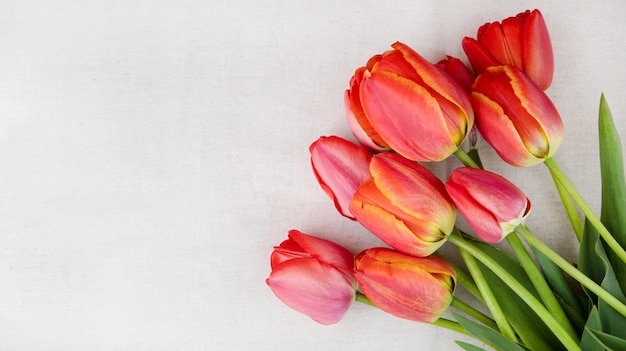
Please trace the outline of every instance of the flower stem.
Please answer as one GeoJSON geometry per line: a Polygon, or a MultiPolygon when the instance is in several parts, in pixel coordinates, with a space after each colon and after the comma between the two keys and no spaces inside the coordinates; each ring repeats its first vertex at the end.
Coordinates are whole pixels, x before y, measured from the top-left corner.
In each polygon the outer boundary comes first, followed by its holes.
{"type": "Polygon", "coordinates": [[[456,267],[455,266],[455,271],[456,277],[460,285],[464,287],[468,291],[479,300],[484,303],[484,299],[477,286],[473,279],[463,271],[456,267]]]}
{"type": "MultiPolygon", "coordinates": [[[[469,253],[459,245],[457,245],[462,258],[475,281],[478,288],[485,301],[485,304],[490,311],[502,335],[514,342],[518,342],[515,332],[509,323],[504,313],[496,299],[491,289],[473,255],[469,253]]],[[[456,228],[453,234],[449,236],[449,239],[460,238],[460,234],[456,228]]]]}
{"type": "Polygon", "coordinates": [[[559,181],[556,175],[549,166],[550,172],[554,183],[557,189],[570,222],[579,242],[582,240],[583,226],[577,212],[575,205],[563,184],[559,181]]]}
{"type": "Polygon", "coordinates": [[[620,301],[568,262],[537,238],[526,226],[519,226],[516,230],[524,239],[528,244],[534,247],[570,276],[592,292],[614,309],[621,314],[626,317],[626,305],[620,301]]]}
{"type": "Polygon", "coordinates": [[[454,153],[455,155],[465,166],[475,168],[481,168],[467,153],[463,148],[459,147],[454,153]]]}
{"type": "Polygon", "coordinates": [[[572,338],[569,334],[535,296],[531,293],[518,281],[512,276],[492,258],[474,245],[461,237],[460,235],[453,234],[449,236],[448,241],[469,253],[484,264],[488,268],[492,271],[520,297],[530,308],[534,310],[538,317],[550,328],[553,333],[568,350],[573,351],[581,351],[577,338],[572,338]]]}
{"type": "Polygon", "coordinates": [[[626,263],[626,250],[620,245],[587,204],[571,183],[558,167],[552,158],[548,158],[543,162],[567,191],[583,212],[588,220],[598,232],[598,233],[605,241],[614,253],[619,257],[622,262],[626,263]]]}
{"type": "Polygon", "coordinates": [[[451,303],[451,306],[461,311],[474,318],[478,321],[491,328],[497,331],[499,329],[495,321],[488,316],[458,298],[454,297],[451,303]]]}
{"type": "Polygon", "coordinates": [[[574,339],[579,338],[574,328],[541,272],[515,232],[507,235],[507,241],[513,250],[519,260],[522,267],[530,279],[533,285],[537,291],[542,301],[549,311],[558,322],[570,335],[574,339]]]}

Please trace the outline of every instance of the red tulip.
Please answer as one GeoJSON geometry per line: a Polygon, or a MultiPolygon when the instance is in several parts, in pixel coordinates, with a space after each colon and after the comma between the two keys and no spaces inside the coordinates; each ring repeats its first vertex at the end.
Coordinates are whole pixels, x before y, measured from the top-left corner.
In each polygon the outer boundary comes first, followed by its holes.
{"type": "Polygon", "coordinates": [[[561,119],[557,110],[546,94],[534,84],[530,78],[515,66],[495,66],[489,68],[475,80],[471,97],[472,103],[476,112],[476,121],[477,127],[483,137],[496,151],[502,159],[514,166],[528,166],[542,162],[556,152],[563,138],[563,127],[561,119]]]}
{"type": "Polygon", "coordinates": [[[478,29],[477,40],[466,36],[462,42],[463,48],[476,74],[482,74],[489,66],[513,65],[521,69],[543,90],[547,89],[551,84],[554,70],[554,63],[552,47],[546,24],[540,11],[536,10],[530,11],[528,10],[513,17],[508,18],[500,22],[486,23],[478,29]]]}
{"type": "Polygon", "coordinates": [[[396,251],[384,248],[373,248],[361,252],[355,259],[355,275],[361,290],[378,308],[395,316],[402,318],[420,322],[429,323],[434,321],[440,317],[451,303],[455,289],[456,279],[454,268],[445,260],[436,256],[430,256],[421,258],[406,255],[396,251]]]}
{"type": "Polygon", "coordinates": [[[447,57],[439,62],[435,65],[451,76],[454,80],[458,82],[468,94],[471,92],[471,87],[475,79],[475,76],[473,72],[471,72],[463,62],[457,58],[451,56],[447,56],[447,57]]]}
{"type": "Polygon", "coordinates": [[[370,166],[371,178],[361,184],[354,196],[349,210],[362,225],[390,246],[405,253],[421,257],[430,255],[441,246],[454,227],[456,212],[442,182],[424,167],[399,155],[390,153],[382,153],[373,157],[370,166]]]}
{"type": "Polygon", "coordinates": [[[448,157],[458,148],[473,125],[474,118],[472,108],[466,92],[453,78],[427,61],[414,51],[404,44],[398,42],[392,45],[394,49],[371,58],[365,67],[357,69],[345,97],[349,120],[356,120],[360,128],[352,127],[360,141],[365,134],[375,146],[384,148],[389,147],[409,159],[419,161],[439,161],[448,157]]]}
{"type": "Polygon", "coordinates": [[[305,234],[295,230],[290,230],[288,239],[275,248],[271,256],[271,265],[272,271],[266,282],[277,297],[290,307],[310,317],[321,324],[332,324],[338,322],[349,308],[355,298],[356,282],[353,276],[353,257],[348,250],[330,241],[305,234]]]}
{"type": "Polygon", "coordinates": [[[311,160],[312,165],[315,176],[324,191],[334,202],[337,210],[344,216],[354,220],[354,216],[349,212],[349,206],[353,196],[360,184],[369,178],[369,165],[371,156],[366,149],[344,139],[334,136],[326,137],[322,136],[310,146],[311,160]]]}
{"type": "Polygon", "coordinates": [[[453,200],[458,210],[475,232],[480,239],[488,243],[497,243],[503,239],[525,220],[531,210],[531,203],[524,193],[513,184],[499,175],[485,170],[464,167],[454,170],[445,186],[448,193],[453,200]]]}

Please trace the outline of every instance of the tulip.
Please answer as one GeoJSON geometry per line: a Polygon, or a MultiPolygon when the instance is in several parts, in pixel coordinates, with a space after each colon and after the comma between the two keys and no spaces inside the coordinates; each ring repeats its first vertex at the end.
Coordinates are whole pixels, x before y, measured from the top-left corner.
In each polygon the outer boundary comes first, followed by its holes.
{"type": "Polygon", "coordinates": [[[478,29],[477,39],[465,37],[462,42],[463,48],[476,74],[482,74],[489,66],[513,65],[524,71],[542,90],[547,89],[552,82],[554,67],[553,51],[548,31],[540,10],[528,10],[513,17],[507,18],[501,22],[487,23],[478,29]]]}
{"type": "Polygon", "coordinates": [[[418,257],[409,256],[387,248],[372,248],[359,253],[355,259],[355,276],[364,295],[380,309],[397,317],[425,323],[430,323],[438,319],[451,303],[456,283],[455,271],[451,264],[438,256],[418,257]]]}
{"type": "Polygon", "coordinates": [[[435,65],[451,76],[454,80],[458,82],[468,94],[471,92],[471,87],[475,79],[475,76],[460,59],[448,55],[448,56],[439,62],[435,65]]]}
{"type": "Polygon", "coordinates": [[[311,160],[312,167],[316,178],[324,191],[334,202],[337,209],[343,216],[354,219],[349,210],[349,206],[353,196],[360,184],[369,178],[369,165],[371,156],[366,149],[344,139],[334,136],[326,137],[322,136],[310,146],[311,160]]]}
{"type": "Polygon", "coordinates": [[[322,324],[332,324],[338,322],[349,308],[356,295],[356,281],[353,275],[353,256],[348,250],[330,241],[305,234],[292,229],[289,233],[289,239],[274,248],[270,258],[272,271],[266,282],[277,297],[290,307],[309,316],[314,320],[322,324]]]}
{"type": "Polygon", "coordinates": [[[474,116],[467,94],[455,80],[404,44],[398,42],[392,45],[393,50],[372,57],[365,67],[358,68],[351,80],[350,89],[346,92],[345,97],[348,120],[356,120],[358,125],[351,128],[360,141],[365,134],[378,148],[391,148],[407,158],[417,161],[439,161],[448,157],[458,148],[473,125],[474,116]]]}
{"type": "Polygon", "coordinates": [[[350,205],[350,211],[362,225],[390,246],[402,252],[421,257],[430,255],[441,246],[454,227],[456,212],[451,200],[447,194],[443,183],[424,167],[399,155],[390,153],[382,153],[373,157],[370,166],[371,178],[360,185],[350,205]]]}
{"type": "Polygon", "coordinates": [[[546,94],[534,84],[530,78],[515,66],[495,66],[489,68],[477,78],[473,86],[473,91],[470,96],[476,113],[476,122],[478,130],[487,142],[493,147],[503,160],[514,166],[530,166],[544,161],[555,153],[563,138],[563,127],[561,119],[557,110],[546,94]]]}
{"type": "Polygon", "coordinates": [[[524,222],[531,209],[531,204],[529,200],[519,188],[501,176],[485,170],[464,167],[454,170],[445,186],[448,193],[454,202],[458,210],[475,232],[478,237],[485,242],[493,244],[499,242],[524,222]]]}

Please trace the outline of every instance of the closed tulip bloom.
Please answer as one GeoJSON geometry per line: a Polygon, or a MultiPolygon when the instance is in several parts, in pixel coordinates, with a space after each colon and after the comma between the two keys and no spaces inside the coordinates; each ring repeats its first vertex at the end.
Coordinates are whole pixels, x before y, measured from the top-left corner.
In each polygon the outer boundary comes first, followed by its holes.
{"type": "Polygon", "coordinates": [[[476,125],[484,139],[492,146],[502,159],[514,166],[529,166],[542,162],[556,152],[563,138],[563,125],[559,114],[555,106],[545,93],[535,85],[529,77],[516,67],[512,66],[496,66],[489,68],[477,78],[473,86],[471,96],[472,103],[476,112],[476,125]]]}
{"type": "Polygon", "coordinates": [[[327,137],[322,136],[310,146],[311,162],[315,176],[324,191],[334,202],[337,210],[344,216],[354,220],[354,216],[349,212],[349,206],[353,196],[360,184],[369,178],[369,165],[371,156],[366,149],[347,140],[334,136],[327,137]]]}
{"type": "Polygon", "coordinates": [[[458,210],[475,232],[480,239],[488,243],[496,243],[500,241],[522,224],[530,212],[531,204],[529,200],[520,189],[503,177],[494,173],[484,170],[464,167],[454,170],[445,186],[448,193],[455,203],[458,210]]]}
{"type": "Polygon", "coordinates": [[[474,119],[473,111],[466,92],[454,79],[404,44],[398,42],[392,45],[393,49],[370,59],[366,66],[356,70],[345,98],[349,120],[356,120],[360,127],[355,134],[367,135],[376,146],[384,148],[391,148],[407,158],[417,161],[440,161],[451,155],[460,145],[473,125],[474,119]]]}
{"type": "Polygon", "coordinates": [[[405,253],[421,257],[430,255],[442,245],[454,227],[456,212],[451,200],[447,194],[443,183],[424,167],[399,155],[390,153],[382,153],[373,157],[370,166],[371,177],[360,186],[354,196],[349,210],[362,225],[390,246],[405,253]]]}
{"type": "Polygon", "coordinates": [[[275,248],[271,255],[271,265],[272,271],[266,282],[277,297],[290,307],[309,316],[314,320],[322,324],[332,324],[338,322],[349,308],[355,297],[356,281],[353,275],[353,256],[348,250],[330,241],[305,234],[295,230],[290,230],[288,239],[275,248]]]}
{"type": "Polygon", "coordinates": [[[452,300],[456,282],[455,271],[451,264],[438,256],[416,257],[406,255],[394,250],[383,248],[373,248],[361,252],[355,259],[355,276],[363,293],[380,309],[397,317],[425,323],[430,323],[436,320],[445,312],[452,300]]]}
{"type": "Polygon", "coordinates": [[[540,11],[536,10],[530,11],[528,10],[513,17],[508,18],[500,22],[487,23],[480,27],[477,34],[477,39],[466,37],[462,42],[464,50],[476,74],[482,74],[489,66],[508,65],[513,65],[523,70],[543,91],[550,86],[553,77],[554,65],[552,46],[546,24],[540,11]]]}

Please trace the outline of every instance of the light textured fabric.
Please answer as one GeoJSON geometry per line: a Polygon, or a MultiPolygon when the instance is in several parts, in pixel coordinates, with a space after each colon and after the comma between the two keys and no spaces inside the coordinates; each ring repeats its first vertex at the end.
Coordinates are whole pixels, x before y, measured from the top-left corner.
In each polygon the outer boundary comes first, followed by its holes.
{"type": "MultiPolygon", "coordinates": [[[[237,1],[27,1],[0,3],[0,350],[132,350],[136,351],[183,350],[458,350],[453,340],[471,340],[448,331],[391,317],[366,305],[355,303],[340,323],[324,327],[283,305],[265,284],[272,247],[286,239],[288,230],[294,228],[335,241],[355,252],[382,243],[356,223],[341,217],[315,180],[309,162],[308,146],[321,135],[333,134],[352,139],[345,117],[343,94],[355,69],[399,39],[430,60],[438,61],[448,54],[463,58],[461,38],[474,35],[479,26],[540,5],[554,44],[555,76],[548,93],[564,118],[565,138],[555,158],[596,212],[599,208],[600,192],[596,119],[600,93],[605,92],[622,138],[626,141],[625,1],[558,0],[547,3],[506,0],[448,1],[237,1]]],[[[528,222],[536,234],[571,261],[576,257],[577,245],[545,166],[519,169],[504,164],[485,143],[480,146],[485,165],[520,186],[534,204],[528,222]]],[[[441,178],[460,164],[456,160],[428,166],[441,178]]],[[[472,298],[461,288],[458,295],[469,302],[472,298]]]]}

